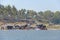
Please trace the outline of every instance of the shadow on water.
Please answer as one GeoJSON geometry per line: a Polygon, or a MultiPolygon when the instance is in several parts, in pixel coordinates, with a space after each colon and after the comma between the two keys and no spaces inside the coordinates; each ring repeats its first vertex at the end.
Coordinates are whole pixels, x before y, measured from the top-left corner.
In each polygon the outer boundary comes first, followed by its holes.
{"type": "Polygon", "coordinates": [[[50,31],[52,30],[0,30],[0,40],[59,40],[60,38],[60,31],[58,30],[52,31],[54,30],[50,31]]]}

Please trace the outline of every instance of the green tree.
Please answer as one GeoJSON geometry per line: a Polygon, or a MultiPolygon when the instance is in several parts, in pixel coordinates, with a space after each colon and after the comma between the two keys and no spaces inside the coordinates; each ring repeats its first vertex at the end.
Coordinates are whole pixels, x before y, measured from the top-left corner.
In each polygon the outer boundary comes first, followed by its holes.
{"type": "Polygon", "coordinates": [[[18,12],[15,6],[13,6],[11,10],[13,18],[17,19],[17,17],[18,13],[16,12],[18,12]]]}
{"type": "Polygon", "coordinates": [[[11,10],[11,6],[9,5],[5,7],[4,11],[4,15],[8,17],[10,17],[12,14],[11,10]]]}
{"type": "Polygon", "coordinates": [[[54,14],[52,21],[52,22],[56,24],[60,24],[60,12],[58,11],[57,10],[54,14]]]}
{"type": "Polygon", "coordinates": [[[37,12],[32,10],[27,10],[27,17],[34,18],[35,18],[35,17],[37,14],[37,12]]]}
{"type": "Polygon", "coordinates": [[[0,4],[0,19],[3,18],[3,13],[4,15],[3,10],[4,12],[4,6],[0,4]]]}
{"type": "Polygon", "coordinates": [[[51,20],[54,14],[54,13],[49,10],[48,10],[44,12],[44,18],[48,20],[51,20]]]}
{"type": "Polygon", "coordinates": [[[26,10],[27,9],[22,9],[20,10],[19,11],[18,15],[21,19],[25,19],[26,17],[25,18],[26,12],[25,14],[26,10]]]}

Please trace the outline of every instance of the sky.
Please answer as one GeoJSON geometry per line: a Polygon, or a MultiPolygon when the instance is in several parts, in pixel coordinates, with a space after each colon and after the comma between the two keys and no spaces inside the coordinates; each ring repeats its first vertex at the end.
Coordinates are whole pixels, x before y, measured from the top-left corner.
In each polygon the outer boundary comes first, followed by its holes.
{"type": "Polygon", "coordinates": [[[8,5],[12,5],[10,6],[14,5],[18,10],[21,9],[33,10],[38,11],[44,11],[48,10],[55,11],[60,11],[60,0],[0,0],[0,4],[7,6],[8,5]]]}

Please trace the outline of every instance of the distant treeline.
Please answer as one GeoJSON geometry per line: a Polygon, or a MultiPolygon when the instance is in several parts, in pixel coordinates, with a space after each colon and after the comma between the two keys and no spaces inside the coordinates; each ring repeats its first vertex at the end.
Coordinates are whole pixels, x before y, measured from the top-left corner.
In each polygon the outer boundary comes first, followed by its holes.
{"type": "Polygon", "coordinates": [[[13,22],[20,21],[20,19],[26,19],[30,18],[34,20],[35,21],[43,22],[47,22],[50,23],[48,22],[56,24],[60,24],[60,11],[53,12],[49,10],[43,11],[45,12],[41,11],[37,12],[33,10],[29,10],[23,9],[18,10],[14,7],[16,6],[12,6],[12,8],[10,5],[6,6],[0,4],[0,21],[5,21],[10,22],[8,21],[13,22]]]}

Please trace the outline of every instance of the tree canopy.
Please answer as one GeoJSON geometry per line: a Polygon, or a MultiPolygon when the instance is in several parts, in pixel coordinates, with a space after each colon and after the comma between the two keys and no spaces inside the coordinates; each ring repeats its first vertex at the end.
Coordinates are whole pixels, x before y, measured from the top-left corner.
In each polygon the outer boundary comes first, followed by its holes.
{"type": "Polygon", "coordinates": [[[44,22],[45,21],[48,20],[48,22],[55,23],[55,24],[60,24],[60,11],[53,12],[49,10],[47,10],[43,12],[43,11],[39,11],[39,12],[37,12],[33,10],[20,9],[20,10],[17,10],[15,6],[12,6],[12,7],[9,5],[8,6],[4,6],[0,4],[0,21],[10,21],[10,22],[13,22],[14,21],[16,22],[16,21],[19,21],[20,19],[27,19],[27,18],[30,18],[33,19],[34,21],[38,21],[41,22],[41,21],[44,22]],[[43,21],[43,20],[45,20],[43,21]],[[40,21],[39,20],[40,20],[40,21]]]}

